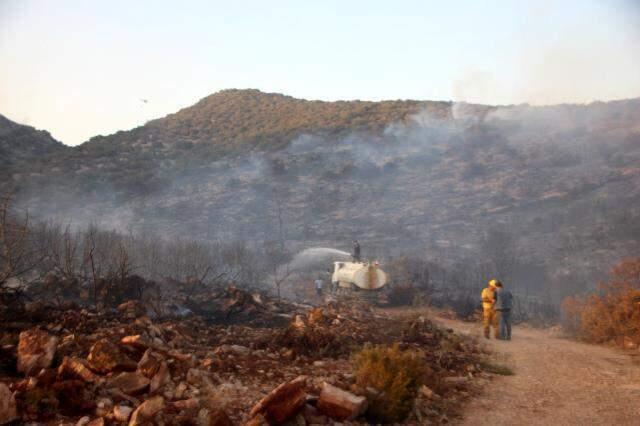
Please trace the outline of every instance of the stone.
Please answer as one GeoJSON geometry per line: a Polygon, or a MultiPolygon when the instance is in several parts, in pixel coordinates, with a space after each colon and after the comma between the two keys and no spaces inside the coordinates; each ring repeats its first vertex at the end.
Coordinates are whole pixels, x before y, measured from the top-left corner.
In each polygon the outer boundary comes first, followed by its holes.
{"type": "Polygon", "coordinates": [[[135,395],[143,392],[150,386],[150,380],[144,376],[136,372],[124,372],[111,379],[108,383],[108,387],[113,388],[117,388],[127,395],[135,395]]]}
{"type": "Polygon", "coordinates": [[[146,424],[151,423],[154,416],[164,409],[164,398],[161,396],[155,396],[144,401],[132,414],[129,421],[128,426],[138,426],[146,424]]]}
{"type": "Polygon", "coordinates": [[[98,399],[96,402],[96,410],[95,414],[100,417],[104,417],[108,415],[111,411],[113,407],[113,401],[109,398],[105,398],[103,397],[98,399]]]}
{"type": "Polygon", "coordinates": [[[134,371],[138,365],[119,349],[119,347],[106,339],[101,339],[94,344],[91,348],[87,360],[91,368],[95,371],[101,373],[107,373],[117,371],[134,371]]]}
{"type": "Polygon", "coordinates": [[[232,423],[225,411],[220,409],[211,409],[203,408],[198,412],[197,421],[198,426],[231,426],[232,423]]]}
{"type": "Polygon", "coordinates": [[[244,346],[234,344],[230,346],[230,351],[238,355],[245,356],[249,355],[252,351],[250,349],[244,346]]]}
{"type": "Polygon", "coordinates": [[[327,417],[323,415],[318,412],[317,408],[307,403],[304,407],[302,414],[303,414],[304,418],[308,424],[327,424],[327,417]]]}
{"type": "Polygon", "coordinates": [[[307,376],[300,376],[295,379],[281,384],[274,389],[254,406],[250,413],[249,417],[253,418],[259,415],[264,416],[267,421],[271,423],[283,423],[296,415],[299,410],[303,407],[306,401],[306,393],[304,389],[307,380],[307,376]]]}
{"type": "Polygon", "coordinates": [[[141,335],[132,335],[130,336],[126,336],[121,339],[121,343],[125,345],[131,346],[141,350],[146,350],[154,345],[150,340],[141,335]]]}
{"type": "Polygon", "coordinates": [[[114,407],[113,411],[113,415],[114,419],[120,422],[127,422],[133,411],[132,407],[121,405],[119,405],[114,407]]]}
{"type": "Polygon", "coordinates": [[[157,372],[151,380],[150,385],[150,392],[155,393],[160,390],[163,386],[171,381],[171,377],[167,363],[163,361],[160,366],[157,372]]]}
{"type": "Polygon", "coordinates": [[[36,375],[42,368],[49,368],[53,361],[56,351],[58,343],[58,338],[40,329],[34,328],[20,333],[17,354],[17,370],[27,376],[36,375]]]}
{"type": "Polygon", "coordinates": [[[189,384],[203,388],[208,387],[213,387],[213,384],[211,380],[210,375],[207,371],[192,368],[187,371],[186,380],[189,384]]]}
{"type": "Polygon", "coordinates": [[[352,420],[364,413],[367,407],[367,398],[356,395],[324,382],[322,388],[317,406],[320,412],[332,418],[339,420],[352,420]]]}
{"type": "Polygon", "coordinates": [[[86,416],[85,416],[81,418],[76,422],[75,426],[84,426],[88,425],[90,421],[90,417],[86,416]]]}
{"type": "Polygon", "coordinates": [[[434,396],[434,392],[430,388],[425,385],[422,385],[420,388],[420,394],[424,397],[428,399],[432,399],[434,396]]]}
{"type": "Polygon", "coordinates": [[[190,398],[188,399],[184,399],[176,401],[174,401],[170,403],[173,408],[179,411],[182,410],[192,410],[198,408],[200,405],[200,400],[197,398],[190,398]]]}
{"type": "Polygon", "coordinates": [[[0,383],[0,426],[12,422],[18,418],[17,411],[17,406],[15,398],[8,386],[3,383],[0,383]]]}
{"type": "Polygon", "coordinates": [[[138,363],[136,370],[148,378],[152,378],[159,370],[160,366],[164,359],[160,354],[154,353],[151,349],[147,349],[142,357],[138,363]]]}
{"type": "Polygon", "coordinates": [[[146,314],[146,310],[144,306],[140,301],[130,300],[123,303],[118,306],[118,310],[124,315],[124,317],[130,320],[135,320],[136,318],[144,316],[146,314]]]}
{"type": "Polygon", "coordinates": [[[88,383],[92,383],[98,380],[99,378],[94,372],[89,369],[87,361],[83,359],[75,357],[64,357],[62,362],[58,369],[58,374],[63,377],[68,377],[77,378],[88,383]]]}

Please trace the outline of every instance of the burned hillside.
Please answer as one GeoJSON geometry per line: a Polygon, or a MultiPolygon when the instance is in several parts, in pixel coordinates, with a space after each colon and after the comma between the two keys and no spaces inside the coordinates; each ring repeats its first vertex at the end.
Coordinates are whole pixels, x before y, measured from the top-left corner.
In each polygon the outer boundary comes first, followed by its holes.
{"type": "Polygon", "coordinates": [[[554,298],[570,294],[617,259],[637,250],[639,128],[640,103],[636,100],[581,105],[489,107],[445,102],[311,102],[255,91],[226,91],[210,96],[194,106],[131,131],[95,139],[47,158],[46,166],[35,161],[16,168],[5,184],[15,187],[19,204],[45,219],[52,217],[79,227],[96,220],[102,228],[203,240],[233,240],[253,248],[284,243],[292,253],[311,246],[339,247],[354,236],[365,242],[368,257],[377,258],[415,253],[454,264],[476,265],[483,260],[483,243],[494,231],[508,234],[521,264],[504,274],[528,280],[530,270],[542,270],[547,278],[530,281],[567,282],[570,289],[527,289],[554,298]]]}

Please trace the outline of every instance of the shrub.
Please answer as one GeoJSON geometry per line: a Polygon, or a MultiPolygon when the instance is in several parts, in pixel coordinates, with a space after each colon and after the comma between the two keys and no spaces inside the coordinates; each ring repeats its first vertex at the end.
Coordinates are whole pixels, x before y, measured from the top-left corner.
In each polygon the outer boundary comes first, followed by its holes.
{"type": "Polygon", "coordinates": [[[411,305],[413,302],[416,295],[416,291],[414,287],[410,285],[404,284],[392,286],[388,294],[388,299],[389,303],[393,306],[411,305]]]}
{"type": "Polygon", "coordinates": [[[367,414],[371,421],[378,423],[385,423],[402,422],[410,412],[417,389],[423,383],[427,373],[424,361],[419,353],[411,351],[402,351],[396,343],[393,347],[377,346],[366,346],[353,357],[356,379],[356,385],[361,389],[374,388],[377,393],[371,402],[367,414]]]}
{"type": "Polygon", "coordinates": [[[624,342],[625,338],[630,339],[636,343],[640,343],[640,258],[623,260],[612,269],[612,279],[607,283],[601,283],[595,293],[584,298],[576,297],[571,297],[564,300],[562,305],[563,315],[563,326],[565,330],[586,341],[596,343],[603,343],[613,341],[624,342]]]}

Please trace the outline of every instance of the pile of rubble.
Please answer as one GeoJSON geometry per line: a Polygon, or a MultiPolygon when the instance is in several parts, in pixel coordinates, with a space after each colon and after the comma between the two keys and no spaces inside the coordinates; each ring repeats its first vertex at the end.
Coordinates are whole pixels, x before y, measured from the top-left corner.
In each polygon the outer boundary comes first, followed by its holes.
{"type": "Polygon", "coordinates": [[[138,302],[131,301],[121,305],[118,312],[98,314],[84,310],[47,311],[47,322],[33,312],[39,323],[15,323],[0,330],[0,423],[54,421],[58,424],[80,425],[127,424],[187,424],[210,425],[245,424],[278,424],[291,420],[298,424],[322,424],[365,419],[368,397],[357,390],[350,355],[353,350],[365,344],[390,344],[398,341],[403,347],[421,351],[437,379],[417,396],[413,420],[436,419],[450,414],[456,402],[464,398],[473,376],[482,376],[476,361],[477,347],[421,317],[410,321],[378,314],[367,308],[332,305],[303,312],[301,307],[258,298],[231,287],[222,295],[234,295],[211,301],[216,312],[229,312],[234,319],[228,323],[195,314],[184,318],[152,321],[138,302]],[[266,326],[269,315],[284,318],[290,311],[286,326],[266,326]],[[246,324],[237,320],[247,314],[246,324]],[[255,317],[246,312],[254,309],[255,317]]]}
{"type": "Polygon", "coordinates": [[[212,323],[223,324],[248,324],[256,326],[273,326],[284,325],[288,323],[293,312],[309,308],[306,306],[283,300],[272,299],[257,291],[250,292],[231,285],[230,287],[196,295],[185,302],[186,307],[193,312],[206,318],[212,323]]]}

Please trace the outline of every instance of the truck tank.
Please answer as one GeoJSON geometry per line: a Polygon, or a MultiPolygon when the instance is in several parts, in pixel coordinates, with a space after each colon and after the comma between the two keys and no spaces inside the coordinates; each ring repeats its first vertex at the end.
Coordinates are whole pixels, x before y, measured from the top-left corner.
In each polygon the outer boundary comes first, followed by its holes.
{"type": "Polygon", "coordinates": [[[378,293],[377,291],[387,284],[387,275],[379,266],[378,262],[334,262],[334,271],[332,275],[332,287],[339,297],[354,297],[373,302],[377,301],[378,293]]]}

